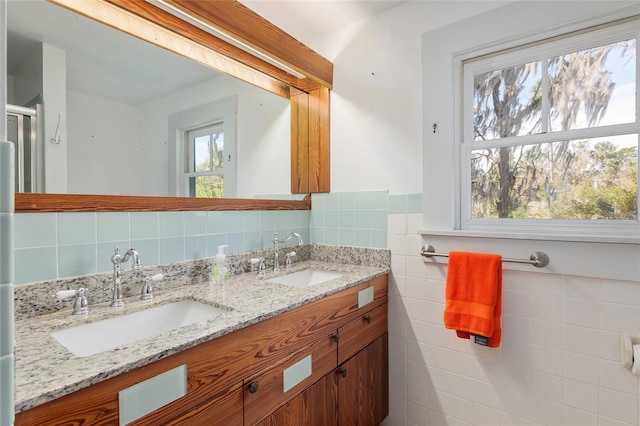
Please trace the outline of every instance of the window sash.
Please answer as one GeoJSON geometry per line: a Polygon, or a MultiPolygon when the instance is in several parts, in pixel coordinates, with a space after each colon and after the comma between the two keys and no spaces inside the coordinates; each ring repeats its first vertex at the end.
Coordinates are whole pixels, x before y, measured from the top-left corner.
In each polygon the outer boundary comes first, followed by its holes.
{"type": "Polygon", "coordinates": [[[461,139],[457,150],[460,184],[459,198],[457,204],[459,229],[475,231],[497,231],[504,230],[526,233],[559,233],[631,236],[640,236],[640,221],[612,220],[527,219],[500,219],[472,218],[471,152],[475,150],[547,143],[568,140],[586,139],[629,134],[637,134],[640,146],[640,54],[640,39],[639,20],[636,16],[632,21],[616,25],[606,24],[595,30],[585,30],[581,32],[557,37],[550,41],[544,41],[460,61],[462,74],[460,80],[464,89],[459,93],[462,98],[462,111],[460,119],[461,139]],[[597,47],[626,40],[632,38],[636,38],[636,106],[635,121],[616,125],[607,125],[553,132],[549,131],[548,66],[549,58],[573,52],[597,47]],[[473,118],[473,79],[476,74],[542,60],[542,133],[478,141],[474,139],[473,118]]]}

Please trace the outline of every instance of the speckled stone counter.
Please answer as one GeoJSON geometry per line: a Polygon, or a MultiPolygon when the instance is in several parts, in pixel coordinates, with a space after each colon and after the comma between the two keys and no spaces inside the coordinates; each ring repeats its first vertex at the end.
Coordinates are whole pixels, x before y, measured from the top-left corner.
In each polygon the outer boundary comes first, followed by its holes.
{"type": "MultiPolygon", "coordinates": [[[[387,250],[359,249],[325,246],[311,247],[311,259],[296,263],[290,271],[268,272],[263,280],[256,273],[248,272],[232,276],[225,284],[217,285],[201,279],[188,284],[179,281],[174,287],[169,282],[157,290],[153,300],[143,302],[136,296],[125,299],[125,307],[111,309],[108,302],[92,305],[90,315],[72,317],[70,308],[51,313],[16,320],[16,412],[20,412],[165,357],[248,326],[376,277],[390,272],[390,254],[387,250]],[[133,312],[184,299],[190,299],[219,306],[224,310],[210,319],[133,343],[127,346],[86,357],[76,357],[51,336],[52,332],[133,312]],[[307,288],[296,288],[268,282],[270,278],[308,268],[334,271],[344,274],[339,278],[307,288]]],[[[131,324],[131,327],[144,327],[144,324],[131,324]]]]}

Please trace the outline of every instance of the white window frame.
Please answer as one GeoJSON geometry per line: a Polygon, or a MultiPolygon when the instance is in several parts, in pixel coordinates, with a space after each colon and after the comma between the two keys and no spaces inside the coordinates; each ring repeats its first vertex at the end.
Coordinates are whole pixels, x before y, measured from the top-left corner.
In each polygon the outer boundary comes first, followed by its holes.
{"type": "MultiPolygon", "coordinates": [[[[189,179],[194,177],[209,176],[222,176],[225,183],[224,176],[225,177],[227,169],[227,164],[228,162],[232,172],[235,163],[229,154],[228,156],[226,146],[224,150],[226,159],[223,159],[224,163],[224,168],[221,170],[198,172],[192,169],[195,163],[195,145],[193,141],[197,136],[211,135],[209,131],[205,132],[206,129],[210,129],[216,127],[222,127],[222,134],[224,135],[224,122],[214,122],[185,132],[185,139],[184,148],[187,152],[186,157],[188,158],[187,165],[185,166],[183,182],[184,187],[183,190],[185,195],[190,197],[189,183],[189,179]]],[[[226,191],[223,192],[226,196],[226,191]]]]}
{"type": "Polygon", "coordinates": [[[188,141],[187,131],[223,122],[224,130],[225,157],[232,160],[225,162],[224,181],[224,198],[233,198],[237,196],[237,97],[233,96],[175,113],[169,116],[168,142],[169,146],[170,193],[182,197],[189,197],[188,184],[188,170],[185,170],[187,150],[185,146],[188,141]]]}
{"type": "MultiPolygon", "coordinates": [[[[548,142],[566,139],[574,139],[636,133],[640,142],[640,71],[640,55],[636,55],[636,120],[632,123],[559,132],[543,133],[535,135],[514,137],[488,141],[473,141],[473,128],[466,114],[472,109],[472,83],[473,75],[483,71],[505,67],[540,59],[541,53],[546,57],[614,42],[633,37],[640,41],[638,18],[632,21],[618,25],[611,25],[583,34],[578,38],[571,35],[563,36],[544,44],[528,47],[524,50],[515,50],[506,56],[496,56],[490,59],[491,65],[477,61],[470,61],[472,54],[461,55],[455,58],[456,71],[459,75],[457,80],[461,86],[458,90],[456,111],[460,112],[457,117],[456,142],[457,191],[456,214],[457,227],[462,230],[484,232],[506,232],[520,234],[584,235],[640,238],[640,224],[638,220],[629,221],[525,219],[472,219],[471,214],[470,151],[489,147],[512,146],[517,139],[517,145],[548,142]]],[[[498,52],[514,46],[512,41],[510,46],[492,46],[492,52],[498,52]]],[[[549,108],[545,101],[543,108],[543,118],[549,108]]]]}

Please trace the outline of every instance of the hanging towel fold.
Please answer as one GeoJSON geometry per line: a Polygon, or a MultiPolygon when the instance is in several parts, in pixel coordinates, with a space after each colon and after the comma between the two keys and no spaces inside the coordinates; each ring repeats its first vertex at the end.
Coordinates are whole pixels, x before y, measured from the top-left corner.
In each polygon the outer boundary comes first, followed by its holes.
{"type": "Polygon", "coordinates": [[[471,334],[475,336],[476,342],[491,347],[496,347],[500,346],[501,332],[500,318],[501,314],[502,282],[502,264],[500,255],[479,253],[457,252],[450,252],[446,282],[446,304],[444,314],[444,323],[446,328],[456,330],[458,337],[470,339],[471,334]]]}

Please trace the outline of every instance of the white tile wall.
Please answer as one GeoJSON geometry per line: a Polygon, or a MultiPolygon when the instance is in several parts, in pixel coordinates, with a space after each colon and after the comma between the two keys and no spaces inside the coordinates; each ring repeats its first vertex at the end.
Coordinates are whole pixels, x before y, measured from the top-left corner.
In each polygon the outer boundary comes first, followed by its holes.
{"type": "Polygon", "coordinates": [[[389,247],[392,251],[392,276],[390,282],[389,335],[390,341],[390,425],[428,426],[443,425],[575,425],[640,426],[640,380],[619,363],[621,333],[640,334],[640,282],[613,281],[586,277],[554,275],[505,270],[503,276],[503,336],[501,346],[496,349],[481,347],[457,337],[454,332],[444,328],[442,318],[447,265],[424,262],[419,254],[421,239],[417,231],[422,223],[421,214],[390,214],[388,219],[389,247]]]}

